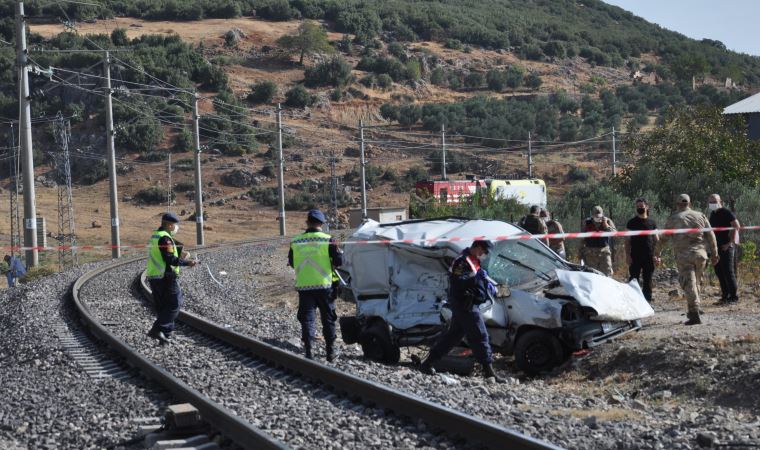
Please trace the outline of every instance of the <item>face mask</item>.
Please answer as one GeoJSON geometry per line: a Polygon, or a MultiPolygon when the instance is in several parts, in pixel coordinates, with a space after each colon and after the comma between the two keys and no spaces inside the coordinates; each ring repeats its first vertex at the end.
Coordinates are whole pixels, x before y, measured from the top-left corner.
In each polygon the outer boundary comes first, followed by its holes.
{"type": "Polygon", "coordinates": [[[642,215],[646,213],[646,209],[644,208],[637,208],[636,210],[639,215],[642,215]]]}
{"type": "Polygon", "coordinates": [[[170,233],[171,236],[175,236],[178,232],[180,227],[179,224],[175,224],[173,229],[170,233]]]}
{"type": "Polygon", "coordinates": [[[594,217],[593,220],[595,223],[602,223],[603,219],[603,217],[599,216],[600,217],[594,217]]]}
{"type": "Polygon", "coordinates": [[[718,209],[719,209],[719,204],[717,203],[710,203],[708,204],[708,208],[710,211],[714,211],[718,209]]]}

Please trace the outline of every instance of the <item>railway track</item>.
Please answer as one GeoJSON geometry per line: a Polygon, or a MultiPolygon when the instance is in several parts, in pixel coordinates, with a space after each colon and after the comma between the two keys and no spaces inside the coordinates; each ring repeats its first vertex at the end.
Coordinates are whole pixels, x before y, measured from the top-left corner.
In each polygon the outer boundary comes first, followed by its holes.
{"type": "Polygon", "coordinates": [[[297,447],[318,446],[313,442],[305,442],[298,437],[309,427],[323,428],[334,436],[333,446],[350,445],[358,447],[372,445],[372,440],[364,440],[360,434],[370,423],[384,434],[393,435],[398,446],[415,446],[419,441],[434,446],[453,447],[531,449],[552,449],[556,447],[478,418],[473,417],[383,385],[342,372],[321,363],[309,360],[184,311],[179,316],[179,343],[165,347],[145,346],[144,329],[128,330],[118,325],[118,317],[142,315],[151,320],[149,310],[134,297],[138,292],[150,299],[150,290],[142,276],[127,294],[109,295],[105,301],[91,283],[101,278],[113,277],[122,284],[138,275],[141,258],[113,262],[84,275],[73,286],[72,295],[83,320],[92,332],[150,378],[158,382],[179,399],[192,403],[209,423],[227,437],[245,448],[288,448],[284,442],[297,447]],[[287,428],[272,422],[284,410],[293,413],[293,419],[287,428]],[[229,386],[224,380],[237,380],[229,386]]]}

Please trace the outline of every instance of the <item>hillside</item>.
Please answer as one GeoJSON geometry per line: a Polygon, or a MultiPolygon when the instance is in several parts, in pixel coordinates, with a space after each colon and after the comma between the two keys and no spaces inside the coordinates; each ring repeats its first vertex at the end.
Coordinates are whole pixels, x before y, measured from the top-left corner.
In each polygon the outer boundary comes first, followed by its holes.
{"type": "MultiPolygon", "coordinates": [[[[558,196],[579,180],[607,177],[611,170],[611,129],[626,132],[651,127],[668,107],[700,104],[725,105],[747,95],[760,78],[759,59],[730,52],[716,42],[695,42],[598,1],[518,1],[334,2],[306,0],[289,2],[213,2],[182,2],[182,8],[171,2],[108,2],[96,11],[82,5],[38,2],[28,5],[33,63],[57,69],[52,80],[34,78],[34,86],[49,95],[34,100],[34,117],[51,117],[59,110],[72,118],[75,144],[86,153],[74,153],[75,203],[83,241],[102,243],[105,232],[87,225],[108,223],[104,164],[92,155],[104,153],[100,55],[36,53],[36,49],[125,48],[115,56],[114,76],[117,147],[121,161],[120,193],[125,221],[124,240],[142,242],[145,223],[166,208],[138,200],[141,189],[167,190],[168,154],[172,153],[175,209],[193,213],[192,172],[183,168],[192,156],[188,129],[191,96],[167,87],[201,90],[201,138],[205,149],[204,168],[211,240],[231,239],[250,234],[270,235],[276,232],[273,160],[274,103],[284,103],[286,177],[290,230],[299,228],[301,211],[314,204],[326,209],[331,201],[331,155],[335,155],[340,210],[359,205],[358,120],[380,128],[366,129],[370,205],[405,205],[415,180],[440,176],[440,128],[447,127],[447,173],[454,178],[473,173],[483,176],[527,177],[527,138],[533,141],[534,176],[546,179],[552,196],[558,196]],[[280,38],[295,35],[305,22],[299,18],[315,18],[334,51],[307,54],[302,65],[297,55],[283,52],[280,38]],[[253,100],[251,85],[274,82],[272,96],[263,103],[253,100]],[[225,175],[243,170],[244,184],[225,182],[225,175]],[[58,16],[78,21],[75,34],[66,31],[58,16]],[[726,76],[739,84],[734,90],[723,87],[726,76]],[[155,19],[218,17],[189,21],[155,19]],[[196,17],[182,17],[188,10],[200,11],[196,17]],[[302,103],[292,102],[295,91],[302,103]]],[[[0,47],[0,114],[7,118],[16,115],[11,48],[0,47]]],[[[49,172],[45,152],[54,148],[45,125],[36,129],[38,176],[49,172]]],[[[55,190],[40,188],[42,215],[55,218],[55,190]]],[[[0,207],[0,229],[8,230],[6,204],[0,207]]],[[[4,18],[0,25],[4,40],[14,39],[4,18]]]]}

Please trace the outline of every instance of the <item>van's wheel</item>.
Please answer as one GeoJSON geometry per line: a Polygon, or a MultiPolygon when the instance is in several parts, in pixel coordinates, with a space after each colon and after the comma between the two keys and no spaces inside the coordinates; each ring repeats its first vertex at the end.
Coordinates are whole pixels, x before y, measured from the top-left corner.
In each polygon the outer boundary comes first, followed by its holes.
{"type": "Polygon", "coordinates": [[[383,321],[375,321],[364,330],[359,338],[359,342],[362,348],[364,356],[368,359],[389,364],[397,364],[400,359],[400,348],[393,343],[387,327],[383,321]]]}
{"type": "Polygon", "coordinates": [[[526,332],[517,341],[514,352],[518,368],[530,375],[535,375],[552,369],[562,363],[565,357],[562,345],[558,338],[554,335],[546,331],[534,329],[526,332]]]}

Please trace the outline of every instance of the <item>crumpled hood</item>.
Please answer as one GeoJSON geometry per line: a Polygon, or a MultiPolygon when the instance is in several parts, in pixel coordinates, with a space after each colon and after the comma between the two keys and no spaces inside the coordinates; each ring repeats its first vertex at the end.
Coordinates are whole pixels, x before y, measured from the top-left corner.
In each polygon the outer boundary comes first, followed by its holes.
{"type": "Polygon", "coordinates": [[[595,320],[612,321],[630,321],[640,319],[654,315],[654,311],[645,298],[636,280],[626,284],[617,281],[612,278],[592,273],[562,270],[556,270],[556,274],[560,283],[567,293],[576,299],[581,306],[593,308],[597,313],[595,320]]]}

